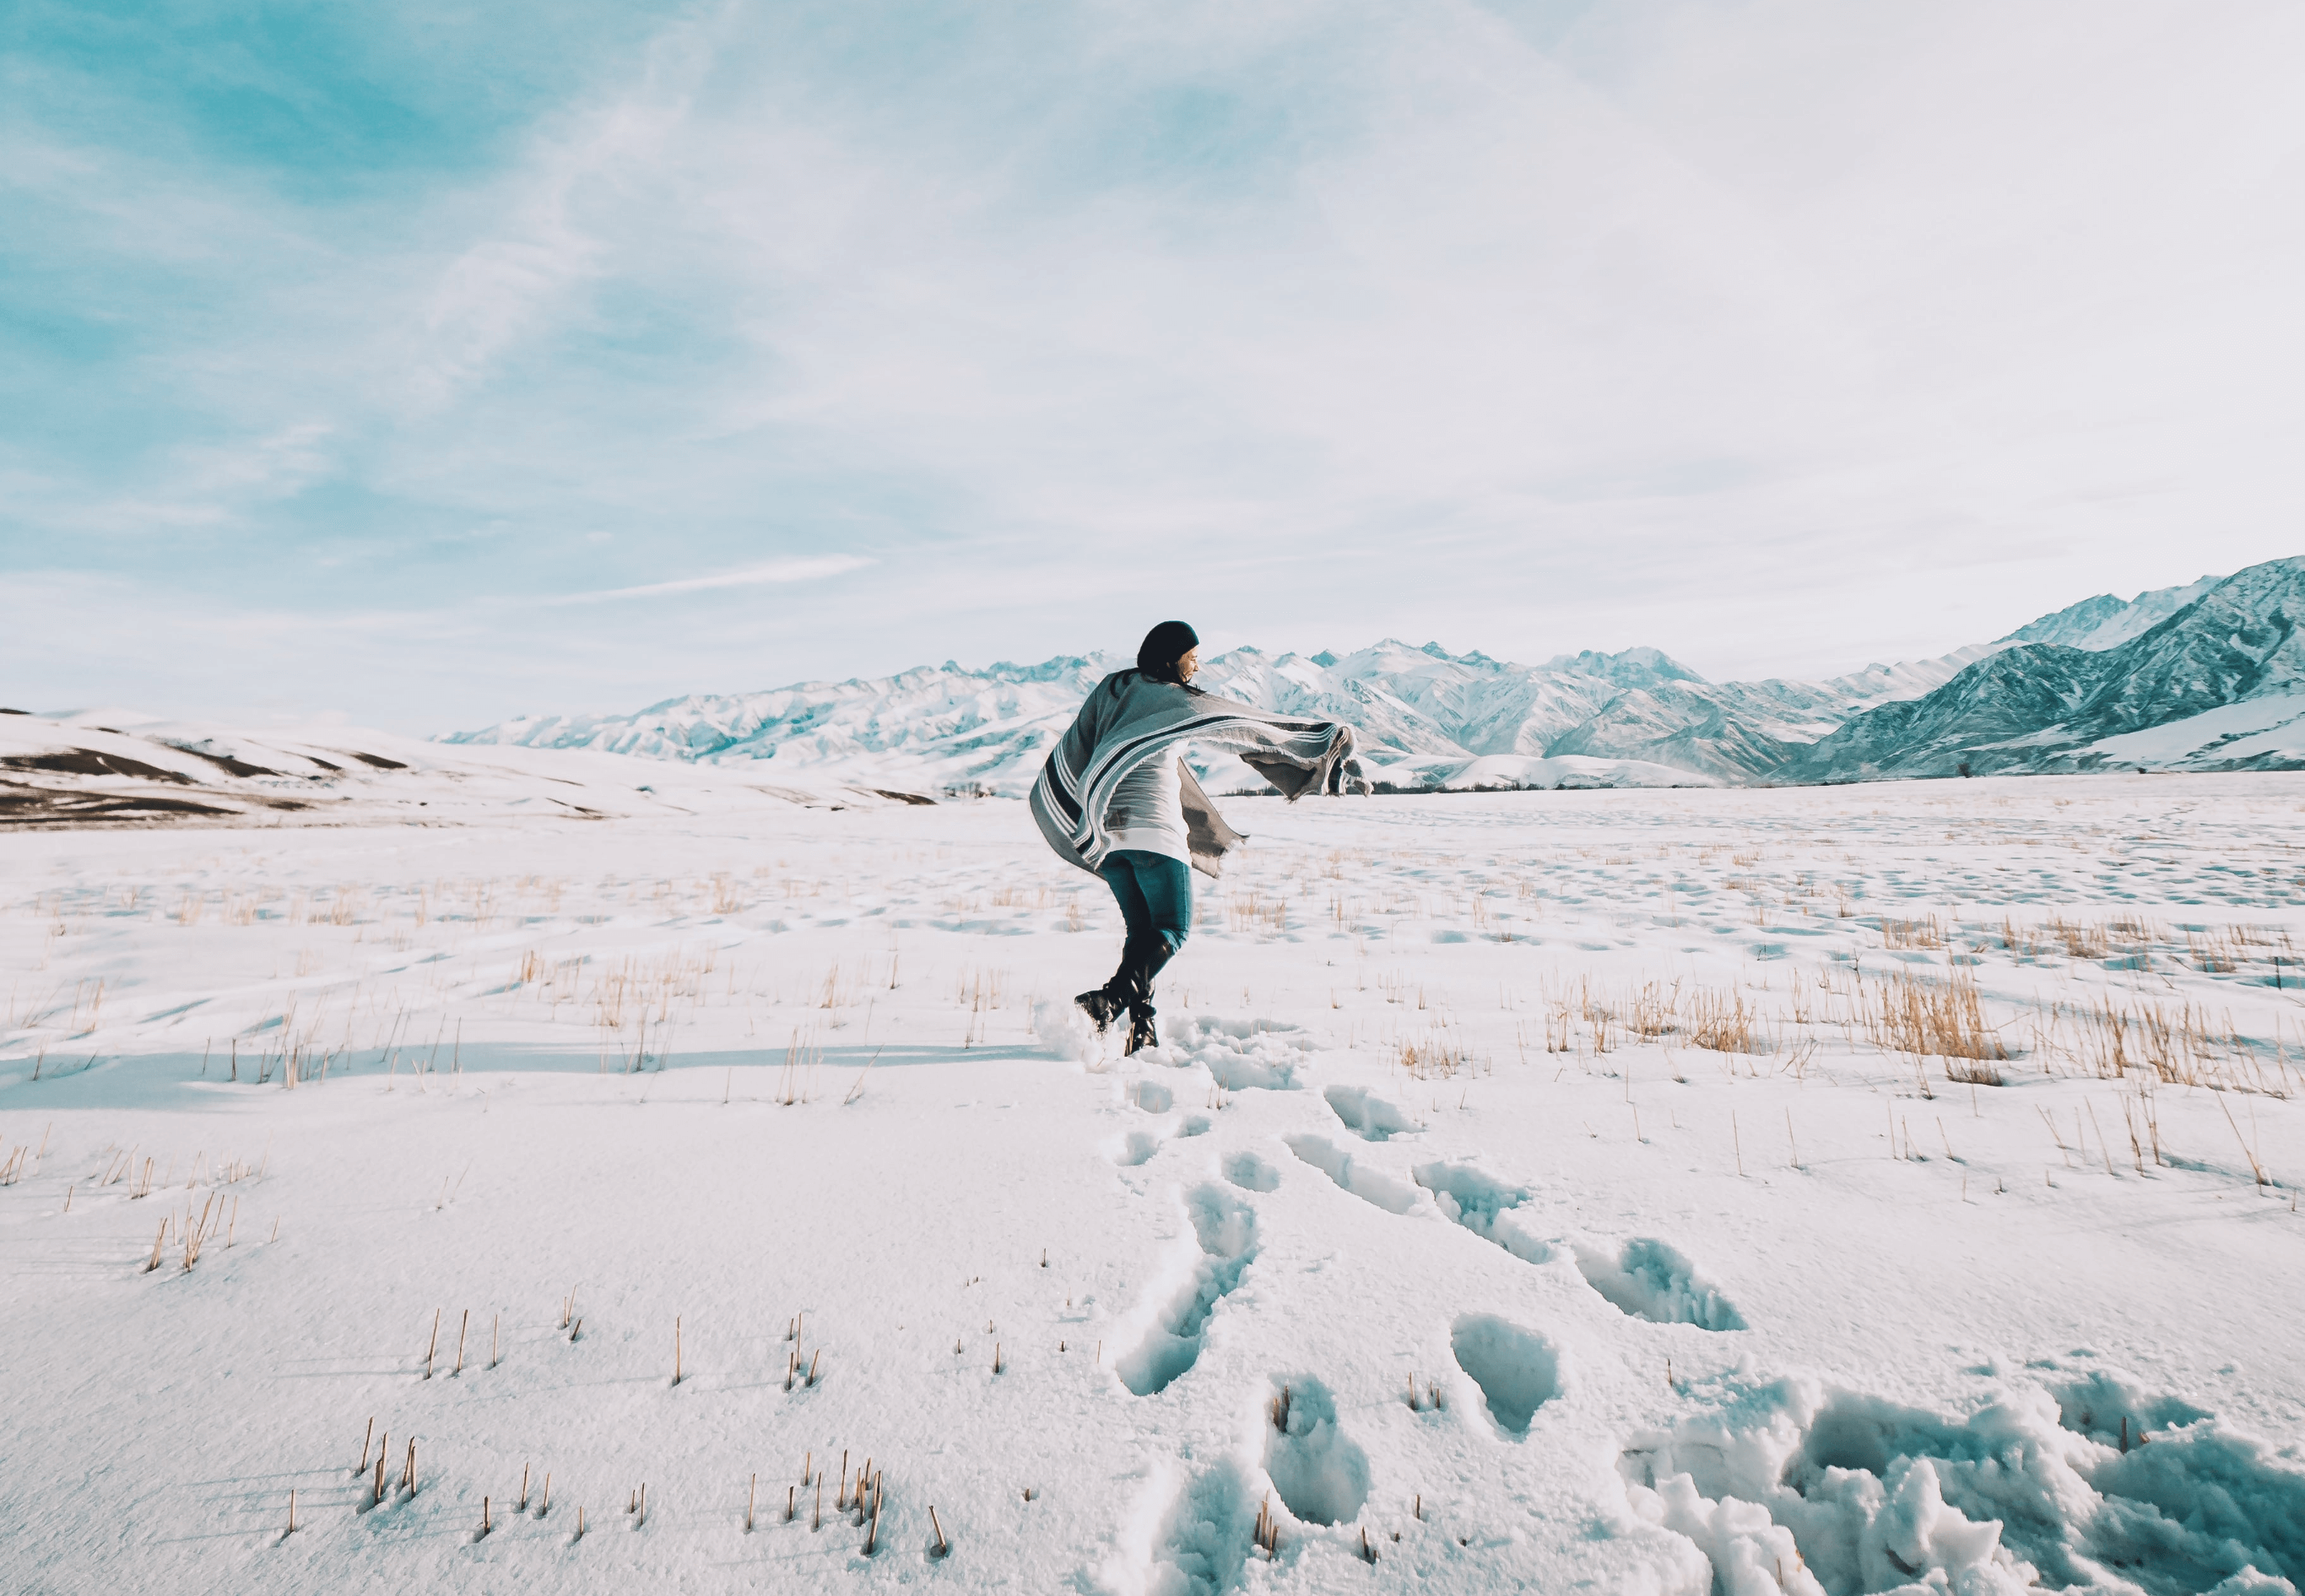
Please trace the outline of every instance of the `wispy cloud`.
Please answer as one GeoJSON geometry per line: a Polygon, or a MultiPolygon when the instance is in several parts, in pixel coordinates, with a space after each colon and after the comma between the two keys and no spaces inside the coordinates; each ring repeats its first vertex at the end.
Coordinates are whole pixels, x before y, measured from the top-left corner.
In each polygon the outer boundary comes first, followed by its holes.
{"type": "Polygon", "coordinates": [[[540,597],[532,601],[543,605],[586,604],[685,594],[747,586],[787,584],[820,581],[868,567],[876,562],[863,556],[837,556],[776,562],[743,570],[613,589],[540,597]]]}

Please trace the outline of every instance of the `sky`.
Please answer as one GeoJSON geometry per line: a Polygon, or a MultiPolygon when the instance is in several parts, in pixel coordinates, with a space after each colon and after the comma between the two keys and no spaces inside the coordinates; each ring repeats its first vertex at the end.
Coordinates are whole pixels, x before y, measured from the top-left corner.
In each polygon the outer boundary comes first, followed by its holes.
{"type": "Polygon", "coordinates": [[[1650,644],[1712,678],[1823,675],[1987,640],[2088,595],[2165,586],[2305,550],[2304,10],[2291,0],[1555,0],[1085,4],[276,4],[14,0],[0,46],[0,703],[276,721],[326,713],[415,733],[908,667],[1129,649],[1154,620],[1186,617],[1212,647],[1348,650],[1388,636],[1518,659],[1650,644]]]}

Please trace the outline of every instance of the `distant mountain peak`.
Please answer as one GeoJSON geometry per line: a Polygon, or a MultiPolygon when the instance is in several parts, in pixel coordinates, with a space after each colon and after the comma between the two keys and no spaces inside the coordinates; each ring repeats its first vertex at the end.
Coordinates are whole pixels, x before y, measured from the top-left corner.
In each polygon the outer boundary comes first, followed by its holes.
{"type": "Polygon", "coordinates": [[[1597,677],[1628,686],[1645,686],[1660,680],[1703,683],[1706,679],[1653,647],[1634,647],[1612,653],[1592,650],[1556,656],[1541,667],[1549,671],[1574,672],[1597,677]]]}
{"type": "Polygon", "coordinates": [[[2183,609],[2228,579],[2210,574],[2183,586],[2146,590],[2125,601],[2110,593],[2097,595],[2034,621],[1997,641],[2003,643],[2048,643],[2098,650],[2117,647],[2183,609]]]}
{"type": "Polygon", "coordinates": [[[1858,714],[1790,762],[1790,773],[1812,780],[2116,768],[2250,769],[2305,768],[2305,560],[2291,557],[2261,564],[2224,578],[2144,593],[2127,604],[2104,594],[2021,628],[2016,642],[1972,664],[1932,692],[1858,714]]]}

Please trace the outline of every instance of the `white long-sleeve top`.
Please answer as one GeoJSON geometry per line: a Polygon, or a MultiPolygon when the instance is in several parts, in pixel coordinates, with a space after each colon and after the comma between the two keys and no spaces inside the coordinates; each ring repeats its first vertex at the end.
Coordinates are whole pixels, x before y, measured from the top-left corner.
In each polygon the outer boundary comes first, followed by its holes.
{"type": "Polygon", "coordinates": [[[1113,850],[1136,850],[1156,853],[1191,864],[1187,831],[1182,806],[1180,754],[1148,759],[1119,782],[1106,811],[1106,824],[1111,835],[1113,850]]]}
{"type": "MultiPolygon", "coordinates": [[[[1173,754],[1148,759],[1121,780],[1107,807],[1105,819],[1113,850],[1134,849],[1157,853],[1191,864],[1188,833],[1182,806],[1182,750],[1173,754]]],[[[1238,752],[1255,750],[1264,745],[1260,739],[1243,733],[1212,729],[1191,739],[1199,747],[1238,752]]]]}

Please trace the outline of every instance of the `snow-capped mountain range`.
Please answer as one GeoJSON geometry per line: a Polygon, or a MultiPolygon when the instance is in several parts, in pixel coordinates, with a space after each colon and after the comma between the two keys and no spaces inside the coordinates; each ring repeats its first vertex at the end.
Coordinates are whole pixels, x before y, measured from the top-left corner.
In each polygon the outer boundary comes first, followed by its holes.
{"type": "MultiPolygon", "coordinates": [[[[1708,682],[1655,649],[1565,655],[1532,666],[1388,641],[1350,654],[1272,655],[1246,646],[1212,658],[1195,684],[1276,711],[1350,722],[1380,786],[1405,790],[1612,785],[1745,785],[2037,770],[2305,768],[2305,649],[2295,634],[2305,608],[2305,556],[2122,599],[2102,594],[2042,618],[1998,641],[1822,681],[1708,682]]],[[[1096,654],[1020,665],[922,666],[889,677],[675,699],[629,715],[520,717],[442,741],[599,751],[693,763],[767,765],[781,781],[922,792],[1022,795],[1089,688],[1127,659],[1096,654]]],[[[1254,791],[1263,784],[1223,760],[1208,775],[1254,791]]]]}

